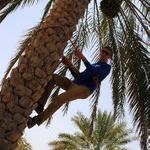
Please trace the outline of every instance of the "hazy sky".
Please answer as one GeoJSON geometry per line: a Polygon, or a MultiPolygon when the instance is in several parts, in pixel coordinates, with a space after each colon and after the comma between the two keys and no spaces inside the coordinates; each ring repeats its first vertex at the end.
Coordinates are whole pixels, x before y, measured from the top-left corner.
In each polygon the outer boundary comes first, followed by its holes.
{"type": "MultiPolygon", "coordinates": [[[[0,50],[0,80],[1,80],[8,65],[10,61],[13,57],[17,51],[17,49],[21,40],[24,39],[24,36],[27,32],[27,30],[35,26],[40,20],[42,12],[46,3],[47,2],[39,2],[38,5],[24,9],[20,9],[14,13],[13,13],[3,21],[0,25],[0,39],[1,43],[0,50]]],[[[31,143],[33,150],[51,150],[48,146],[48,142],[49,142],[56,139],[59,132],[73,133],[76,130],[74,125],[73,124],[69,119],[75,115],[77,111],[80,111],[87,116],[89,116],[90,112],[90,105],[89,107],[90,101],[88,100],[78,100],[76,101],[71,103],[67,115],[63,116],[60,110],[54,114],[52,122],[49,126],[50,127],[45,127],[45,125],[41,125],[40,127],[36,126],[31,129],[26,129],[24,135],[28,141],[29,142],[31,143]]],[[[103,111],[105,110],[110,111],[114,108],[112,108],[111,94],[110,75],[102,82],[101,92],[101,96],[99,102],[99,108],[103,111]]],[[[127,145],[130,150],[140,150],[138,142],[133,142],[127,145]]],[[[126,119],[129,127],[132,127],[130,121],[131,120],[129,116],[127,114],[126,119]]],[[[36,114],[34,113],[33,112],[32,116],[36,114]]],[[[85,55],[87,56],[86,52],[85,55]]]]}

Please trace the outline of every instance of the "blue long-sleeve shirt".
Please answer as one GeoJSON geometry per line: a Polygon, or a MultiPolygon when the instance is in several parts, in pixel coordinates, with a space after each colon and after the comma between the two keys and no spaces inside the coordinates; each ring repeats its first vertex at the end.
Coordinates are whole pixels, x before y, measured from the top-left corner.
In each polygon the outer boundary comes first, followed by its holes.
{"type": "Polygon", "coordinates": [[[90,90],[92,93],[96,88],[97,86],[94,80],[93,79],[94,76],[98,77],[99,81],[101,81],[106,78],[106,76],[110,73],[111,67],[110,65],[105,62],[99,61],[97,63],[91,64],[86,60],[85,62],[84,60],[84,63],[86,67],[86,69],[77,76],[73,71],[73,70],[70,69],[71,72],[74,77],[75,78],[73,82],[79,85],[87,86],[90,90]]]}

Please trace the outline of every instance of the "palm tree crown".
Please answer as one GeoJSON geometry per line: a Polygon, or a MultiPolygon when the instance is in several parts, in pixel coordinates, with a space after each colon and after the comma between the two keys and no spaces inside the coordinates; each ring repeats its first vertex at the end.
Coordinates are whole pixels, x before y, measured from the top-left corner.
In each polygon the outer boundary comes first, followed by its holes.
{"type": "Polygon", "coordinates": [[[60,133],[59,135],[59,139],[55,141],[50,142],[49,144],[52,148],[54,150],[63,150],[61,149],[68,150],[81,150],[85,149],[90,150],[97,150],[101,149],[114,150],[120,150],[125,148],[124,145],[132,141],[133,137],[131,139],[131,129],[127,129],[125,123],[116,123],[114,120],[114,116],[110,113],[109,115],[107,112],[101,113],[99,111],[96,119],[96,123],[93,131],[91,135],[90,132],[90,127],[89,129],[90,123],[90,119],[85,117],[83,114],[79,113],[75,116],[72,119],[75,124],[79,130],[79,132],[75,132],[74,134],[60,133]]]}

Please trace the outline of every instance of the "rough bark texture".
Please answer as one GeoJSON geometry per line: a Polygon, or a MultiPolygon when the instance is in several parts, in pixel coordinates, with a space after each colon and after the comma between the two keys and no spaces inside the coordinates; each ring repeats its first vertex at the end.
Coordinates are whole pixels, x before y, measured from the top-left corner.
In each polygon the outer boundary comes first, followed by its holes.
{"type": "Polygon", "coordinates": [[[12,150],[16,149],[17,145],[17,140],[21,137],[26,126],[27,120],[32,111],[37,107],[37,102],[40,98],[45,86],[51,78],[51,75],[57,67],[59,58],[61,58],[64,49],[67,44],[67,41],[71,38],[73,31],[75,31],[78,21],[84,14],[85,10],[88,6],[89,0],[56,0],[52,10],[50,11],[50,15],[46,18],[43,24],[35,31],[34,31],[29,43],[25,48],[25,52],[20,58],[17,67],[12,70],[9,78],[7,78],[2,87],[0,95],[0,149],[8,150],[12,150]]]}

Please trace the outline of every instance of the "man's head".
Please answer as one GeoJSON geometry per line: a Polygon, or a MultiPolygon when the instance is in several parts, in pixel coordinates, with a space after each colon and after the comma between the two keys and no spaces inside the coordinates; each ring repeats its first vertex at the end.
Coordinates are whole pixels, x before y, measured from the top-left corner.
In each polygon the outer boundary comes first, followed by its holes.
{"type": "Polygon", "coordinates": [[[112,48],[108,46],[104,46],[106,47],[103,47],[100,53],[100,60],[103,61],[107,62],[108,60],[112,58],[112,48]]]}

